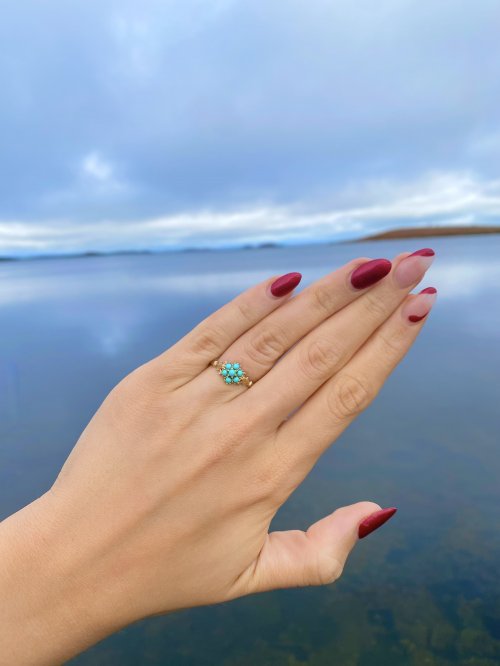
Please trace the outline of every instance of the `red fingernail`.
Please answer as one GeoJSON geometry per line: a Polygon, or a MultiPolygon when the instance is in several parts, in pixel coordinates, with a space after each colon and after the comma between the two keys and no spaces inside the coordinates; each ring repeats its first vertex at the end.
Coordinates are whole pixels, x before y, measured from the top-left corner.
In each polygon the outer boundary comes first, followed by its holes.
{"type": "Polygon", "coordinates": [[[424,248],[414,252],[410,255],[408,256],[421,256],[430,257],[435,256],[435,253],[433,249],[429,248],[424,248]]]}
{"type": "Polygon", "coordinates": [[[424,289],[404,307],[404,313],[411,323],[416,323],[424,319],[429,313],[436,299],[437,291],[434,287],[429,287],[424,289]]]}
{"type": "Polygon", "coordinates": [[[291,292],[300,282],[302,278],[301,273],[297,272],[291,272],[280,277],[275,280],[272,284],[270,288],[271,293],[276,297],[280,297],[285,295],[291,292]]]}
{"type": "Polygon", "coordinates": [[[370,515],[359,524],[358,531],[358,536],[360,539],[365,537],[388,521],[396,512],[398,508],[392,507],[388,508],[382,509],[370,515]]]}
{"type": "Polygon", "coordinates": [[[406,288],[421,281],[427,271],[434,261],[435,253],[431,248],[424,248],[414,252],[401,260],[395,269],[394,274],[394,278],[397,285],[402,288],[406,288]]]}
{"type": "Polygon", "coordinates": [[[364,289],[374,284],[386,276],[390,272],[392,265],[390,261],[386,259],[375,259],[366,262],[354,270],[351,276],[351,283],[355,289],[364,289]]]}

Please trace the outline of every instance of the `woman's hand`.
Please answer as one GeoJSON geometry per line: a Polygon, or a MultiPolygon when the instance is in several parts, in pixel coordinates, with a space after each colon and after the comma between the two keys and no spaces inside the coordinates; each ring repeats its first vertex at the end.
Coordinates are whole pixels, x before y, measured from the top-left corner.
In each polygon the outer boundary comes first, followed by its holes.
{"type": "Polygon", "coordinates": [[[290,293],[300,279],[299,273],[268,280],[249,289],[209,317],[167,351],[130,374],[111,392],[80,438],[50,492],[2,525],[0,544],[11,531],[16,534],[20,558],[11,557],[9,585],[0,575],[1,592],[35,575],[27,600],[17,600],[15,611],[0,619],[0,636],[6,645],[28,615],[31,635],[41,639],[36,649],[25,641],[10,645],[11,663],[53,663],[66,658],[108,634],[140,618],[192,606],[220,602],[251,593],[283,587],[330,583],[339,577],[349,553],[359,538],[381,523],[391,512],[377,514],[381,507],[368,501],[339,509],[306,530],[268,533],[272,518],[330,444],[375,397],[387,377],[413,343],[435,298],[435,289],[409,295],[425,274],[434,254],[431,250],[399,257],[394,261],[357,259],[290,298],[290,293]],[[239,363],[254,383],[251,387],[226,383],[210,363],[215,359],[239,363]],[[48,655],[47,644],[60,648],[48,655]]]}

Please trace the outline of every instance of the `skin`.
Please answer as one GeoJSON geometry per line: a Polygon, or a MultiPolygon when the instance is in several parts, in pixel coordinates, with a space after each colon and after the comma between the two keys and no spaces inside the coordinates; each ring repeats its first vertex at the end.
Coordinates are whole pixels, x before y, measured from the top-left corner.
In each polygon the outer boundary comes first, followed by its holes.
{"type": "Polygon", "coordinates": [[[306,530],[268,533],[272,518],[327,448],[371,401],[416,339],[425,320],[412,324],[407,317],[414,296],[408,295],[424,275],[402,289],[394,272],[407,255],[396,257],[390,275],[368,289],[354,290],[349,275],[367,258],[356,259],[293,296],[273,297],[269,288],[277,275],[249,289],[206,319],[163,354],[135,370],[113,389],[81,436],[50,491],[0,524],[0,664],[42,665],[63,662],[104,637],[141,618],[185,608],[230,600],[245,595],[283,587],[327,584],[338,579],[357,537],[359,523],[381,507],[366,501],[338,509],[306,530]],[[209,362],[218,359],[240,362],[255,384],[250,388],[225,385],[209,362]]]}

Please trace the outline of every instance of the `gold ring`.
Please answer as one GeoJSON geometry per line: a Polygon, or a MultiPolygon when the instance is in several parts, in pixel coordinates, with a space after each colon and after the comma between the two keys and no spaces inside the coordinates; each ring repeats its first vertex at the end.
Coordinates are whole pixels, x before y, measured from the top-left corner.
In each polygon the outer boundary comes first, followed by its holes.
{"type": "Polygon", "coordinates": [[[218,370],[218,373],[226,384],[231,385],[238,385],[242,384],[247,386],[248,388],[252,386],[253,383],[248,376],[239,363],[219,360],[215,360],[209,364],[218,370]]]}

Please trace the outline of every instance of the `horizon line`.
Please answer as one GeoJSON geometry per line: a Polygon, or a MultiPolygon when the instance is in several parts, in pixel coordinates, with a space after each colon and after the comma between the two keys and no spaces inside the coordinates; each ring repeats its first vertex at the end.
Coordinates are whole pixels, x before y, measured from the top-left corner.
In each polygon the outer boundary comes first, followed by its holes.
{"type": "Polygon", "coordinates": [[[500,225],[494,224],[482,224],[480,225],[447,225],[439,226],[435,225],[408,227],[394,227],[371,234],[346,237],[339,235],[329,238],[313,239],[296,239],[269,241],[239,242],[218,244],[163,246],[139,248],[120,248],[105,250],[91,249],[83,250],[0,255],[0,262],[54,259],[117,256],[124,255],[153,255],[186,252],[211,252],[281,248],[301,246],[351,243],[386,240],[395,240],[412,238],[496,234],[500,234],[500,225]]]}

